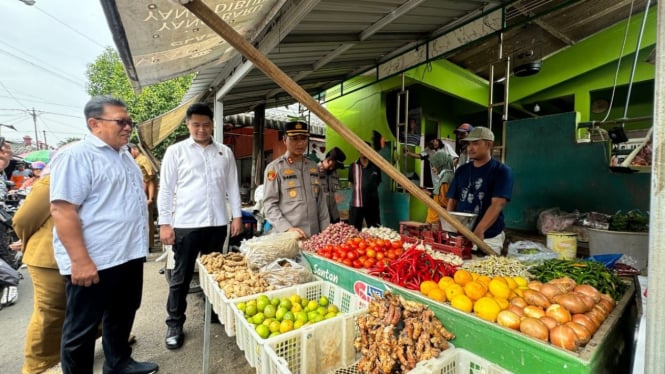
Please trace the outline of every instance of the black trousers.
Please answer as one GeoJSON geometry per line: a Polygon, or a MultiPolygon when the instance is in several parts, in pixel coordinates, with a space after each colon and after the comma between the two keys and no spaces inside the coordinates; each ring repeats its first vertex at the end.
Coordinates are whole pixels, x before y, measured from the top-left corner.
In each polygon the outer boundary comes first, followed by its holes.
{"type": "Polygon", "coordinates": [[[367,227],[376,227],[380,226],[380,215],[379,204],[375,205],[367,205],[363,207],[350,207],[349,214],[349,224],[355,226],[357,230],[361,231],[363,224],[363,219],[365,222],[367,227]]]}
{"type": "Polygon", "coordinates": [[[166,320],[167,326],[174,327],[178,326],[182,327],[186,319],[185,313],[187,306],[186,299],[193,274],[196,261],[198,254],[208,254],[212,252],[220,252],[222,251],[227,232],[227,225],[223,226],[180,229],[175,227],[175,242],[172,249],[174,254],[175,266],[173,270],[169,286],[169,293],[167,303],[167,308],[168,316],[166,320]]]}
{"type": "Polygon", "coordinates": [[[67,302],[61,342],[61,360],[63,374],[88,374],[93,372],[94,348],[100,322],[102,323],[102,344],[105,357],[104,372],[113,372],[125,366],[132,353],[128,340],[137,310],[141,303],[143,280],[143,269],[145,258],[139,258],[117,266],[99,271],[99,283],[88,287],[72,285],[70,276],[66,276],[66,292],[67,302]]]}

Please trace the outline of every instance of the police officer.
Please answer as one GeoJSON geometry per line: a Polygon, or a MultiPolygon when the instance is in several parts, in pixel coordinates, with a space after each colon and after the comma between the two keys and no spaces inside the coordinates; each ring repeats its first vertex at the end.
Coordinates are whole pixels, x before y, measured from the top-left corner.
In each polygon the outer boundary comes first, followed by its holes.
{"type": "Polygon", "coordinates": [[[325,194],[330,218],[330,223],[336,223],[340,221],[340,216],[335,199],[335,193],[339,188],[339,179],[336,169],[344,169],[344,163],[346,156],[342,150],[336,147],[335,147],[326,154],[325,159],[318,164],[319,168],[321,186],[325,194]]]}
{"type": "Polygon", "coordinates": [[[320,232],[328,226],[330,221],[324,192],[320,185],[319,169],[314,162],[303,156],[308,147],[309,133],[308,124],[300,121],[286,123],[284,142],[287,149],[286,153],[270,163],[267,167],[265,174],[263,210],[264,215],[277,232],[295,231],[304,239],[320,232]]]}

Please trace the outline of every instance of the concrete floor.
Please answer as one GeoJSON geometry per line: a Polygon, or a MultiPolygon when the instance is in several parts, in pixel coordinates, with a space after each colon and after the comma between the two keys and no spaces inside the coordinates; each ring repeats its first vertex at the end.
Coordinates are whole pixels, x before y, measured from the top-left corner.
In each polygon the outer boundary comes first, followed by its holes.
{"type": "MultiPolygon", "coordinates": [[[[137,338],[137,342],[133,347],[133,356],[136,360],[156,362],[160,367],[159,373],[202,373],[203,353],[204,293],[189,294],[188,300],[187,320],[185,324],[186,341],[183,347],[175,351],[167,350],[164,345],[164,338],[166,330],[164,322],[166,316],[165,305],[168,292],[168,287],[163,275],[158,273],[163,264],[154,262],[160,253],[151,253],[145,266],[142,306],[137,313],[133,331],[137,338]]],[[[19,298],[16,304],[0,310],[0,371],[4,374],[17,374],[21,372],[25,332],[32,310],[32,284],[26,269],[20,270],[25,278],[19,285],[19,298]]],[[[221,324],[211,324],[209,373],[247,374],[256,372],[247,363],[243,352],[237,347],[235,339],[226,336],[221,324]]],[[[94,373],[101,373],[104,357],[99,340],[95,352],[95,364],[94,373]]]]}

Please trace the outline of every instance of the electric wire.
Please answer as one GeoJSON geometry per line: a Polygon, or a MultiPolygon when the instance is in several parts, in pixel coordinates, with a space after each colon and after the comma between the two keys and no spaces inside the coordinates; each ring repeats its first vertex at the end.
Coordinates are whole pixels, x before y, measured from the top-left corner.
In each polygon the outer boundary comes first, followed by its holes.
{"type": "MultiPolygon", "coordinates": [[[[55,71],[59,73],[64,76],[68,76],[70,74],[56,67],[50,65],[39,58],[24,51],[4,41],[0,40],[0,44],[4,45],[17,52],[33,60],[33,62],[40,64],[42,66],[44,66],[50,70],[55,71]]],[[[6,51],[5,51],[7,53],[11,53],[6,51]]]]}
{"type": "Polygon", "coordinates": [[[48,72],[58,77],[76,85],[84,89],[86,88],[85,85],[80,82],[78,82],[69,77],[33,62],[29,60],[17,55],[13,53],[0,48],[0,52],[20,60],[29,64],[33,66],[48,72]]]}
{"type": "Polygon", "coordinates": [[[106,48],[98,42],[81,32],[75,29],[68,24],[60,20],[54,16],[48,13],[39,7],[35,6],[36,9],[45,15],[49,17],[62,25],[66,27],[80,36],[86,39],[96,45],[102,48],[106,48]]]}
{"type": "Polygon", "coordinates": [[[599,122],[601,123],[606,122],[610,114],[613,104],[617,87],[618,77],[624,52],[629,31],[631,18],[632,18],[634,3],[635,0],[632,0],[630,8],[628,17],[626,21],[626,25],[620,53],[614,78],[610,100],[606,114],[604,118],[599,122]]]}
{"type": "Polygon", "coordinates": [[[21,106],[27,109],[27,106],[25,105],[15,97],[11,91],[6,87],[4,83],[0,80],[0,84],[5,90],[12,98],[15,101],[21,106]]]}

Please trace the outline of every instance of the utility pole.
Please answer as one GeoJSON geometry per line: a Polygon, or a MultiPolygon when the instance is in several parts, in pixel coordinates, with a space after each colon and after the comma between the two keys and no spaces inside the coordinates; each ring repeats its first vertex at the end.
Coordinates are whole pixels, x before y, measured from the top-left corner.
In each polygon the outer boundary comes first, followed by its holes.
{"type": "Polygon", "coordinates": [[[46,136],[46,132],[47,131],[43,130],[43,141],[44,147],[45,149],[49,149],[47,143],[46,136]]]}
{"type": "Polygon", "coordinates": [[[37,128],[36,117],[36,113],[34,108],[33,106],[32,113],[28,112],[29,113],[30,113],[33,119],[34,128],[35,134],[35,145],[36,143],[38,150],[39,148],[38,133],[37,128]]]}

